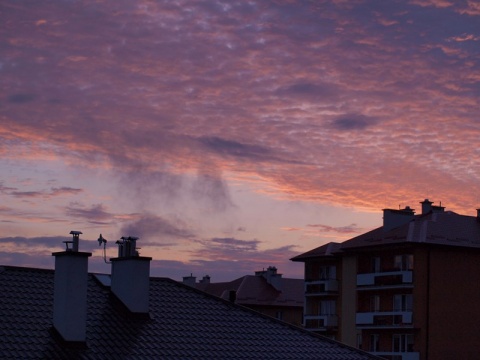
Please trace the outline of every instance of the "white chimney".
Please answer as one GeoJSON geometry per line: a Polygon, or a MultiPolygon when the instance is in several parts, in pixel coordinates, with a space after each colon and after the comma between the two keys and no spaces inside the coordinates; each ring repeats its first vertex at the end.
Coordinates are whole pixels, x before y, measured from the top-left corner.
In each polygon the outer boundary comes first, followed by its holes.
{"type": "Polygon", "coordinates": [[[150,265],[151,257],[140,257],[136,248],[136,240],[139,238],[130,237],[126,238],[122,238],[122,241],[116,241],[119,246],[119,257],[110,259],[112,263],[111,286],[112,291],[132,313],[148,313],[149,309],[149,294],[150,272],[150,265]]]}
{"type": "Polygon", "coordinates": [[[83,233],[76,231],[72,231],[73,241],[66,241],[66,251],[51,253],[55,258],[54,291],[53,325],[65,341],[78,342],[86,342],[86,337],[87,295],[88,266],[88,259],[92,254],[88,252],[78,252],[79,235],[83,233]],[[68,244],[72,244],[72,248],[69,248],[68,244]]]}

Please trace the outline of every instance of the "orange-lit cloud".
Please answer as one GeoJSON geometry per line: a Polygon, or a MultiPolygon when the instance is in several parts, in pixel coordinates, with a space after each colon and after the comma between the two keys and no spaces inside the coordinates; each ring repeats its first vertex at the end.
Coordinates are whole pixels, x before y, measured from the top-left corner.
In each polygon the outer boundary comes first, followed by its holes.
{"type": "Polygon", "coordinates": [[[5,229],[12,236],[31,236],[34,230],[54,236],[59,222],[69,226],[100,227],[109,239],[135,232],[147,242],[179,249],[193,243],[189,252],[176,252],[171,258],[187,262],[228,246],[203,239],[259,240],[257,251],[283,248],[288,254],[298,241],[315,229],[322,238],[337,236],[353,223],[352,234],[367,227],[353,218],[337,223],[328,214],[314,222],[277,223],[259,204],[264,199],[348,208],[365,214],[401,204],[414,206],[426,196],[458,212],[472,212],[479,204],[480,153],[476,146],[479,136],[480,65],[478,47],[478,5],[475,1],[419,0],[386,4],[370,1],[300,2],[232,2],[227,5],[216,1],[139,2],[52,2],[27,6],[12,0],[3,4],[2,54],[0,58],[0,146],[2,178],[0,188],[5,229]],[[240,207],[236,187],[256,193],[258,197],[240,207]],[[29,221],[41,227],[23,234],[29,221]],[[156,232],[165,237],[155,241],[156,232]]]}

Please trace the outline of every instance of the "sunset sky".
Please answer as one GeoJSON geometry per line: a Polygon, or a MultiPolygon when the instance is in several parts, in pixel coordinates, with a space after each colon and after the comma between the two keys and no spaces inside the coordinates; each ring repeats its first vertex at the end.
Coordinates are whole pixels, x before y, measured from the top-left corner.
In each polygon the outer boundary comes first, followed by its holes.
{"type": "Polygon", "coordinates": [[[52,251],[61,251],[71,229],[82,231],[80,251],[92,251],[89,271],[110,272],[96,240],[101,232],[107,240],[107,258],[117,256],[116,240],[123,236],[139,236],[140,255],[152,256],[151,274],[181,280],[183,275],[211,276],[213,282],[235,279],[274,264],[285,277],[303,277],[303,266],[288,259],[330,241],[343,241],[382,224],[382,209],[409,206],[420,210],[419,202],[426,198],[453,211],[473,216],[480,205],[480,1],[444,0],[219,1],[155,0],[2,0],[0,10],[0,264],[53,268],[52,251]]]}

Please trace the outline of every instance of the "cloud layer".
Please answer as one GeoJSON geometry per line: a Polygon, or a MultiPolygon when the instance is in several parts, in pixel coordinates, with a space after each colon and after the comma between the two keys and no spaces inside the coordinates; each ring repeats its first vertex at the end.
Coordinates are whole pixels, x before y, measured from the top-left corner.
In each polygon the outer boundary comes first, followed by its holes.
{"type": "MultiPolygon", "coordinates": [[[[171,248],[171,261],[196,261],[223,248],[222,258],[240,248],[244,260],[255,259],[255,249],[276,262],[276,249],[283,249],[286,260],[302,235],[281,240],[286,228],[298,228],[302,234],[312,234],[307,222],[278,224],[257,210],[263,198],[347,207],[369,211],[417,202],[429,196],[455,210],[469,212],[479,205],[480,153],[478,149],[480,82],[480,9],[475,1],[340,1],[154,1],[51,1],[46,3],[3,1],[1,14],[0,97],[0,148],[2,176],[0,187],[2,230],[13,236],[59,235],[72,226],[103,231],[110,239],[135,232],[148,242],[171,248]],[[260,194],[248,207],[239,207],[240,187],[260,194]],[[243,231],[241,240],[233,229],[254,229],[261,218],[264,229],[275,228],[270,235],[243,231]]],[[[319,241],[325,241],[334,234],[361,231],[365,226],[350,218],[341,222],[319,218],[319,241]]]]}

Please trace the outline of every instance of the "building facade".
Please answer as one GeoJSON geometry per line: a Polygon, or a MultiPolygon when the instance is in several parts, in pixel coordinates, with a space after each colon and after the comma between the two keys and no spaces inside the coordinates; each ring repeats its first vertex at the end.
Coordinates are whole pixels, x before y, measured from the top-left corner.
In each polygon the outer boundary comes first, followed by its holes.
{"type": "Polygon", "coordinates": [[[454,213],[425,199],[422,203],[422,212],[418,215],[409,207],[400,210],[384,209],[384,226],[341,243],[330,243],[300,255],[291,260],[305,262],[305,303],[304,324],[306,328],[391,360],[462,359],[477,359],[480,345],[480,234],[480,216],[467,216],[454,213]]]}

